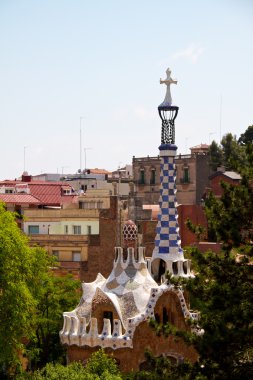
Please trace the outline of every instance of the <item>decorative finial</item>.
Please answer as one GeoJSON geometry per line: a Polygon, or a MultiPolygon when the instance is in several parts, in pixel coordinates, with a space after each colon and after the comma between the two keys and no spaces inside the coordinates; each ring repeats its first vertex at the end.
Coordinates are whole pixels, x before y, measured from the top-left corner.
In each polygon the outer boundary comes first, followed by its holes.
{"type": "Polygon", "coordinates": [[[131,220],[129,220],[124,224],[123,229],[124,242],[126,247],[134,247],[136,243],[137,239],[137,233],[138,235],[137,227],[133,221],[131,220]]]}
{"type": "Polygon", "coordinates": [[[172,99],[170,89],[170,85],[173,84],[177,84],[177,80],[173,80],[171,77],[171,71],[169,68],[166,70],[167,78],[164,80],[163,81],[160,77],[160,84],[165,84],[167,87],[165,98],[163,102],[158,106],[160,107],[171,107],[172,105],[172,99]]]}

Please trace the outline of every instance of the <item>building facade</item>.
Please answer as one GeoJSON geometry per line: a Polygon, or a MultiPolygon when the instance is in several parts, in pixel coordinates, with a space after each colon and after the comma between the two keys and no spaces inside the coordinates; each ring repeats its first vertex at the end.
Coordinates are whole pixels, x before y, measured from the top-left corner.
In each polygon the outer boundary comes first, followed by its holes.
{"type": "MultiPolygon", "coordinates": [[[[202,143],[201,145],[191,148],[191,154],[187,155],[176,155],[175,160],[177,175],[176,181],[177,189],[177,202],[180,204],[192,205],[196,204],[200,204],[205,190],[209,185],[209,178],[211,171],[209,164],[208,145],[202,143]]],[[[142,198],[143,204],[158,204],[159,199],[160,179],[160,156],[154,157],[149,157],[133,158],[133,178],[138,196],[142,198]]]]}

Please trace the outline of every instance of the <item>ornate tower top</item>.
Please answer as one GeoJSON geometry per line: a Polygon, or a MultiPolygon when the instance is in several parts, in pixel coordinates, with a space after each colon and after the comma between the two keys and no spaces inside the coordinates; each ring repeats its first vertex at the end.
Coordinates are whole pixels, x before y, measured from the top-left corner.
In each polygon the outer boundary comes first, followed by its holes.
{"type": "Polygon", "coordinates": [[[171,77],[171,70],[168,68],[166,71],[167,76],[165,80],[160,79],[160,84],[164,84],[167,86],[165,98],[163,102],[158,106],[159,115],[162,121],[161,144],[175,144],[175,129],[174,122],[176,118],[178,113],[179,107],[175,106],[172,106],[172,100],[170,88],[170,84],[177,84],[177,80],[173,80],[171,77]]]}
{"type": "Polygon", "coordinates": [[[170,89],[170,85],[173,84],[177,84],[177,80],[173,80],[171,77],[171,70],[168,68],[166,71],[167,76],[165,80],[162,80],[160,77],[160,84],[165,84],[167,87],[165,98],[163,102],[158,106],[160,107],[171,107],[172,105],[172,99],[170,89]]]}

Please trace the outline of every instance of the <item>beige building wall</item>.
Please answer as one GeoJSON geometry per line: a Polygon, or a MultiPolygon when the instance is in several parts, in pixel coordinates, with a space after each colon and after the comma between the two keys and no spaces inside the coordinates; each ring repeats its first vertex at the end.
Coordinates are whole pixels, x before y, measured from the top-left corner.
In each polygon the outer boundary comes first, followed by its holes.
{"type": "Polygon", "coordinates": [[[90,219],[84,221],[76,220],[64,220],[50,226],[49,233],[52,234],[79,234],[84,235],[99,234],[99,221],[94,221],[90,219]],[[80,233],[77,233],[79,229],[80,226],[80,233]]]}

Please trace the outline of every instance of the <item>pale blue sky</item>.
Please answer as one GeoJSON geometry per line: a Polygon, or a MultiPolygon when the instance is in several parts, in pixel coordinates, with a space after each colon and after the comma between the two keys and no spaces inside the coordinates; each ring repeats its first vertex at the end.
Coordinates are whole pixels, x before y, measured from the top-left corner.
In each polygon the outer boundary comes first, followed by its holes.
{"type": "MultiPolygon", "coordinates": [[[[189,147],[219,139],[220,135],[230,132],[238,136],[253,124],[253,102],[252,98],[253,80],[253,0],[180,0],[174,1],[166,0],[105,0],[90,1],[79,0],[0,0],[0,124],[1,128],[0,179],[19,177],[24,169],[24,146],[26,153],[26,169],[32,174],[47,172],[76,172],[80,165],[80,116],[82,116],[82,147],[91,148],[87,151],[87,167],[114,170],[120,165],[130,164],[133,156],[158,155],[161,124],[156,108],[164,100],[165,86],[159,85],[159,77],[164,78],[167,67],[171,68],[173,78],[178,79],[178,85],[172,87],[173,103],[180,107],[176,125],[176,142],[179,154],[189,152],[189,147]]],[[[82,160],[84,168],[84,152],[82,152],[82,160]]]]}

